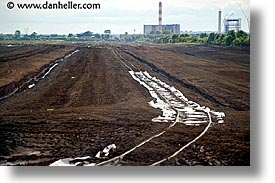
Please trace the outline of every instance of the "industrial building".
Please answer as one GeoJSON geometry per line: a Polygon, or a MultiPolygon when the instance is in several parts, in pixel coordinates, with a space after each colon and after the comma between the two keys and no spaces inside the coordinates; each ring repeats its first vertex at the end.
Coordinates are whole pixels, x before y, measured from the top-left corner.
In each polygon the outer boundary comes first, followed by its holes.
{"type": "Polygon", "coordinates": [[[239,18],[235,19],[225,19],[224,28],[224,32],[227,33],[232,30],[236,31],[234,32],[239,32],[237,31],[241,30],[241,19],[239,18]]]}
{"type": "Polygon", "coordinates": [[[149,34],[158,32],[162,33],[164,31],[168,31],[172,34],[180,34],[180,24],[176,24],[162,25],[162,2],[159,2],[159,24],[157,25],[144,25],[144,34],[149,34]]]}
{"type": "MultiPolygon", "coordinates": [[[[237,31],[241,30],[241,18],[230,18],[235,15],[233,13],[227,17],[224,17],[223,23],[224,25],[224,32],[225,34],[232,30],[236,31],[234,32],[239,32],[237,31]]],[[[222,12],[220,9],[218,12],[218,33],[222,33],[222,29],[221,31],[222,25],[222,12]]]]}
{"type": "Polygon", "coordinates": [[[144,25],[144,34],[149,34],[153,32],[154,32],[154,33],[158,31],[161,32],[166,31],[170,31],[171,34],[180,34],[180,24],[172,24],[170,25],[162,25],[162,29],[160,31],[159,26],[160,25],[144,25]]]}

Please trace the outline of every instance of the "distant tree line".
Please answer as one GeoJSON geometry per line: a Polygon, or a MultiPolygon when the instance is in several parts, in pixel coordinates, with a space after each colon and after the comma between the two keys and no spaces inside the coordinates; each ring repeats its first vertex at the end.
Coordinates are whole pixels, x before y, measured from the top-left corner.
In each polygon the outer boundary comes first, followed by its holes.
{"type": "Polygon", "coordinates": [[[105,30],[104,34],[94,33],[90,31],[87,31],[83,33],[63,35],[53,34],[47,35],[39,34],[35,32],[29,35],[26,34],[22,35],[20,31],[16,30],[14,34],[0,34],[0,41],[11,40],[46,40],[59,40],[76,42],[79,41],[99,41],[122,42],[133,42],[137,43],[158,44],[207,44],[214,45],[237,46],[245,46],[250,45],[250,35],[243,31],[230,31],[226,34],[213,33],[207,34],[208,33],[192,34],[171,34],[168,32],[159,33],[161,32],[152,32],[152,34],[131,34],[131,35],[126,32],[118,36],[114,35],[111,35],[111,30],[105,30]]]}
{"type": "Polygon", "coordinates": [[[209,35],[206,43],[209,44],[221,45],[232,46],[245,46],[250,45],[250,35],[249,35],[245,32],[244,31],[240,31],[236,32],[232,30],[233,31],[230,31],[226,34],[222,34],[210,33],[209,35]]]}
{"type": "Polygon", "coordinates": [[[250,35],[243,31],[240,31],[236,32],[232,30],[227,33],[228,34],[210,33],[209,35],[205,33],[203,33],[196,35],[183,34],[177,35],[176,34],[172,35],[168,35],[154,39],[152,42],[155,43],[171,43],[192,44],[208,44],[215,45],[236,46],[246,46],[250,45],[250,35]]]}
{"type": "Polygon", "coordinates": [[[0,41],[17,40],[25,41],[32,40],[54,40],[73,41],[117,41],[117,39],[115,39],[110,36],[111,34],[111,30],[105,30],[103,34],[94,33],[90,31],[87,31],[83,33],[74,34],[70,33],[67,35],[49,34],[51,35],[39,34],[35,32],[34,32],[31,34],[21,34],[20,30],[16,30],[14,34],[0,34],[0,41]]]}

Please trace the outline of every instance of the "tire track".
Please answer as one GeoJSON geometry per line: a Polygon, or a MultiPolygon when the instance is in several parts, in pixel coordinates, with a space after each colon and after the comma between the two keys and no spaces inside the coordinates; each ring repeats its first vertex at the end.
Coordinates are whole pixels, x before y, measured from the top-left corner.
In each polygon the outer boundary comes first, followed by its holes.
{"type": "Polygon", "coordinates": [[[185,145],[181,147],[181,148],[171,155],[166,158],[163,159],[154,163],[151,165],[149,166],[155,166],[160,165],[160,164],[173,158],[176,156],[186,148],[197,141],[198,140],[206,133],[211,126],[212,122],[210,113],[208,111],[207,115],[208,113],[209,122],[207,126],[201,134],[191,141],[185,145]]]}

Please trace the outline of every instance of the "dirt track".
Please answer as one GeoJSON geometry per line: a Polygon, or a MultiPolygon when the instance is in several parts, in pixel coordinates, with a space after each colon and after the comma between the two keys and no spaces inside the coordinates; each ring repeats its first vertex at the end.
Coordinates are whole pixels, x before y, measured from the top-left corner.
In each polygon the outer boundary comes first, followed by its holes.
{"type": "MultiPolygon", "coordinates": [[[[91,162],[99,163],[103,161],[95,158],[97,152],[113,142],[118,148],[109,158],[120,155],[145,140],[167,128],[170,124],[151,122],[153,118],[161,114],[159,110],[152,108],[148,104],[152,99],[147,90],[136,82],[131,76],[119,57],[113,53],[113,49],[120,54],[124,62],[141,70],[146,71],[179,90],[188,98],[202,105],[208,106],[213,110],[226,112],[225,124],[214,124],[204,136],[171,160],[160,165],[250,165],[249,92],[249,48],[222,48],[203,46],[168,45],[154,46],[141,46],[114,44],[97,44],[89,47],[82,45],[74,46],[44,46],[32,48],[34,53],[20,49],[10,52],[0,51],[1,64],[9,64],[9,69],[18,68],[16,62],[23,62],[28,64],[37,63],[37,55],[46,53],[44,62],[40,64],[36,68],[15,77],[11,76],[5,67],[0,68],[1,78],[5,78],[1,85],[12,89],[15,85],[5,83],[22,82],[25,77],[30,77],[44,66],[63,56],[76,48],[80,51],[66,59],[51,71],[49,75],[40,81],[31,89],[27,88],[0,102],[0,164],[27,165],[47,165],[61,158],[91,156],[91,162]],[[24,58],[19,55],[28,54],[24,58]],[[216,54],[210,54],[214,49],[216,54]]],[[[149,165],[172,154],[176,150],[193,139],[202,132],[206,125],[196,127],[177,124],[163,135],[138,148],[124,157],[120,164],[125,165],[149,165]]],[[[6,94],[7,90],[3,90],[2,95],[6,94]]]]}

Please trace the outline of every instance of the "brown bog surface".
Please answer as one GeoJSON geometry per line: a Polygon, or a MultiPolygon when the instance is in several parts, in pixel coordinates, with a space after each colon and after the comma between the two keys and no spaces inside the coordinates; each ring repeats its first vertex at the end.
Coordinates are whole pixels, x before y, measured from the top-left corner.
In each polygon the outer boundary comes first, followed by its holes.
{"type": "MultiPolygon", "coordinates": [[[[79,50],[52,69],[46,77],[38,81],[34,87],[27,87],[0,101],[0,165],[48,165],[59,159],[91,156],[91,162],[99,163],[103,160],[95,158],[96,153],[111,144],[116,144],[117,149],[108,158],[120,155],[149,138],[165,130],[171,124],[151,122],[153,118],[161,114],[160,110],[150,107],[147,103],[153,99],[147,90],[131,77],[125,64],[130,66],[135,70],[147,71],[152,75],[178,89],[189,99],[214,110],[226,113],[224,124],[213,124],[203,136],[185,149],[175,157],[160,165],[240,165],[245,166],[250,165],[250,56],[249,47],[238,48],[197,45],[140,45],[106,44],[97,44],[72,46],[68,45],[49,45],[14,47],[16,48],[0,47],[0,92],[3,96],[9,94],[17,86],[34,76],[43,68],[74,50],[79,50]]],[[[198,136],[204,129],[206,125],[197,126],[188,126],[177,124],[160,136],[141,146],[124,157],[120,165],[148,165],[167,157],[198,136]]]]}

